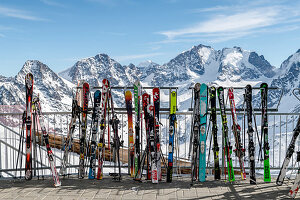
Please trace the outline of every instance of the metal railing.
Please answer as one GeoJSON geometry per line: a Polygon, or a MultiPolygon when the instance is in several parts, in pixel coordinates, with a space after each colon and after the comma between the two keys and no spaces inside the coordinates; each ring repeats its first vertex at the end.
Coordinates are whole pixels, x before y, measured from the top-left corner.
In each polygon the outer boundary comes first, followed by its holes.
{"type": "MultiPolygon", "coordinates": [[[[20,137],[22,129],[22,113],[0,113],[0,177],[24,177],[25,155],[21,154],[18,161],[20,163],[22,158],[22,165],[18,167],[18,173],[16,169],[19,145],[25,142],[24,138],[20,137]]],[[[273,174],[277,173],[281,166],[291,137],[292,131],[298,120],[299,113],[269,113],[269,133],[270,155],[270,167],[273,174]]],[[[177,112],[177,123],[175,139],[173,173],[178,174],[183,173],[183,170],[190,167],[190,162],[188,156],[189,152],[192,112],[177,112]]],[[[63,143],[67,133],[71,115],[69,112],[49,112],[44,114],[47,131],[54,137],[54,147],[57,140],[63,143]]],[[[34,176],[45,176],[51,174],[48,163],[47,152],[44,146],[36,145],[41,138],[33,137],[33,164],[34,176]]],[[[124,143],[120,155],[122,161],[122,173],[128,173],[128,164],[126,161],[128,146],[128,140],[127,113],[121,111],[117,113],[120,120],[119,129],[119,134],[124,143]]],[[[160,127],[160,138],[162,151],[166,159],[168,155],[168,147],[169,132],[168,128],[169,124],[169,112],[161,112],[160,117],[162,125],[160,127]]],[[[242,111],[238,113],[238,122],[242,128],[241,137],[243,146],[246,150],[245,163],[246,169],[249,167],[248,154],[247,118],[242,111]]],[[[260,113],[255,113],[257,132],[254,137],[256,149],[255,153],[256,157],[256,168],[258,174],[263,173],[263,164],[258,157],[259,153],[259,148],[257,136],[261,137],[261,131],[260,127],[261,121],[260,113]]],[[[213,169],[213,154],[212,150],[213,144],[211,134],[211,125],[207,124],[208,130],[206,146],[207,160],[207,165],[208,169],[213,169]]],[[[77,174],[78,171],[79,155],[75,153],[70,153],[69,174],[77,174]]],[[[61,160],[63,156],[63,149],[52,148],[55,156],[55,161],[57,168],[60,168],[61,160]]],[[[231,128],[232,124],[231,113],[227,113],[230,140],[234,150],[235,142],[231,128]]],[[[113,171],[113,159],[111,155],[109,159],[104,163],[105,173],[113,171]]],[[[222,143],[222,128],[220,115],[217,119],[218,127],[218,138],[219,148],[222,143]]],[[[145,148],[146,141],[144,123],[142,119],[142,149],[145,148]]],[[[238,158],[232,153],[234,167],[239,168],[238,158]]],[[[290,168],[295,168],[296,155],[294,154],[290,164],[290,168]]],[[[74,136],[74,140],[79,138],[78,124],[74,136]]],[[[300,139],[296,144],[295,152],[300,150],[300,139]]],[[[224,157],[222,149],[220,147],[220,164],[224,157]]],[[[89,137],[90,126],[88,126],[88,131],[87,140],[89,137]]],[[[22,152],[25,152],[25,143],[22,152]]],[[[210,116],[208,114],[208,124],[210,116]]],[[[89,163],[86,164],[88,169],[89,163]]]]}

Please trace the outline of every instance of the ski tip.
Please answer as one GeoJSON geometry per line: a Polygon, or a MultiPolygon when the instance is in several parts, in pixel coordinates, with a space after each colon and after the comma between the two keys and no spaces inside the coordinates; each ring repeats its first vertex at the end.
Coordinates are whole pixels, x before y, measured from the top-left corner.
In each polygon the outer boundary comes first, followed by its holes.
{"type": "Polygon", "coordinates": [[[142,182],[143,181],[139,178],[134,178],[133,180],[138,182],[142,182]]]}
{"type": "Polygon", "coordinates": [[[256,185],[256,181],[254,181],[250,180],[250,184],[252,185],[256,185]]]}
{"type": "Polygon", "coordinates": [[[268,86],[268,84],[266,83],[261,83],[260,88],[267,88],[268,86]]]}
{"type": "Polygon", "coordinates": [[[54,184],[55,187],[60,187],[61,185],[60,181],[59,183],[54,184]]]}
{"type": "Polygon", "coordinates": [[[201,90],[200,89],[201,84],[200,83],[196,83],[194,86],[194,90],[199,91],[197,90],[201,90]]]}
{"type": "Polygon", "coordinates": [[[248,86],[247,84],[245,88],[249,90],[250,89],[252,89],[252,87],[249,83],[248,86]]]}
{"type": "Polygon", "coordinates": [[[218,91],[223,91],[225,89],[221,86],[219,86],[217,90],[218,91]]]}
{"type": "Polygon", "coordinates": [[[135,86],[140,86],[140,81],[138,80],[137,79],[134,83],[135,86]]]}
{"type": "Polygon", "coordinates": [[[279,187],[280,186],[284,183],[281,181],[276,181],[276,183],[279,187]]]}

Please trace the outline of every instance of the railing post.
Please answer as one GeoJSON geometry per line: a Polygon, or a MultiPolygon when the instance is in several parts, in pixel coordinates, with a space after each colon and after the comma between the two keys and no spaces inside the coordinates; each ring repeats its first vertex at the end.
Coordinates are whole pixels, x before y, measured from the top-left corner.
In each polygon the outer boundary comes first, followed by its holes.
{"type": "MultiPolygon", "coordinates": [[[[2,145],[1,137],[0,140],[0,155],[2,155],[2,148],[1,143],[2,145]]],[[[0,168],[2,171],[2,156],[0,156],[0,168]]],[[[0,179],[2,177],[2,173],[0,170],[0,179]]]]}
{"type": "MultiPolygon", "coordinates": [[[[280,143],[279,148],[280,146],[279,151],[279,156],[278,154],[279,158],[279,163],[282,163],[281,162],[281,138],[282,134],[281,129],[281,115],[279,116],[280,118],[279,127],[280,131],[279,129],[280,133],[280,143]]],[[[280,165],[281,164],[279,164],[279,165],[280,165]]]]}
{"type": "MultiPolygon", "coordinates": [[[[5,149],[5,169],[8,169],[8,149],[6,144],[5,149]]],[[[7,129],[5,127],[4,131],[4,135],[6,143],[8,143],[7,133],[7,129]]]]}
{"type": "Polygon", "coordinates": [[[275,146],[274,143],[275,145],[275,127],[276,129],[275,120],[275,116],[274,114],[273,127],[273,167],[275,167],[275,163],[274,165],[275,161],[275,148],[274,150],[275,146]]]}
{"type": "Polygon", "coordinates": [[[36,176],[36,150],[35,146],[36,148],[35,144],[36,146],[35,139],[35,122],[36,118],[34,113],[33,113],[31,130],[32,132],[31,138],[32,144],[31,143],[32,147],[32,153],[33,169],[33,176],[36,176]]]}

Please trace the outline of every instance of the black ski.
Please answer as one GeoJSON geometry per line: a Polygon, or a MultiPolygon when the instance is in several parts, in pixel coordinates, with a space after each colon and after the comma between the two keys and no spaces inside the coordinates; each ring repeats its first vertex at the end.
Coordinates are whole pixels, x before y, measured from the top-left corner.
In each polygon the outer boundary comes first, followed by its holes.
{"type": "Polygon", "coordinates": [[[194,104],[192,124],[192,129],[190,141],[190,152],[192,146],[192,151],[191,170],[191,178],[192,184],[191,182],[192,185],[194,181],[197,180],[198,171],[198,167],[199,161],[198,163],[199,151],[199,143],[200,115],[200,83],[196,83],[194,87],[194,104]]]}
{"type": "Polygon", "coordinates": [[[235,180],[233,167],[231,155],[232,151],[232,146],[230,145],[230,141],[228,136],[228,132],[227,119],[225,106],[224,95],[224,88],[222,87],[218,87],[217,91],[218,95],[220,109],[222,121],[222,127],[224,142],[225,151],[225,155],[227,159],[228,177],[228,178],[230,182],[234,182],[235,180]]]}
{"type": "Polygon", "coordinates": [[[270,149],[268,141],[268,123],[267,106],[267,102],[268,86],[265,82],[260,85],[261,97],[262,115],[262,119],[261,132],[263,136],[264,140],[264,144],[263,148],[264,152],[264,182],[271,182],[270,166],[269,159],[269,149],[270,149]]]}
{"type": "Polygon", "coordinates": [[[218,131],[217,124],[216,105],[216,88],[212,86],[210,89],[210,97],[211,113],[212,131],[213,138],[213,142],[214,162],[214,177],[216,180],[220,179],[220,175],[219,158],[219,150],[217,133],[218,131]]]}
{"type": "Polygon", "coordinates": [[[255,154],[254,135],[254,130],[252,124],[252,89],[251,85],[248,85],[246,86],[245,95],[246,109],[247,113],[248,127],[248,131],[247,129],[249,143],[248,147],[250,164],[250,184],[256,184],[255,167],[255,154]]]}

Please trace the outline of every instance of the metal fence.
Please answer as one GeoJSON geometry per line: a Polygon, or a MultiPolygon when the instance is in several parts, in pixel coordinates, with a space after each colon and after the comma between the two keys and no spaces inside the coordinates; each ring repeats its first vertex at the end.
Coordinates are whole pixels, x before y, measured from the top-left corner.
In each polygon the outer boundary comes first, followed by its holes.
{"type": "MultiPolygon", "coordinates": [[[[4,178],[15,177],[23,177],[25,164],[25,139],[21,137],[22,125],[22,114],[18,113],[0,113],[0,177],[4,178]],[[19,148],[21,148],[23,153],[18,157],[19,148]]],[[[284,158],[295,125],[298,119],[299,113],[269,113],[269,133],[270,155],[270,166],[272,175],[278,173],[284,158]]],[[[177,115],[177,123],[175,139],[174,158],[174,173],[180,175],[183,169],[190,167],[189,152],[192,112],[179,112],[177,115]]],[[[67,134],[71,113],[67,112],[53,112],[44,114],[47,131],[54,137],[54,142],[59,141],[64,142],[64,138],[67,134]]],[[[33,166],[34,176],[46,176],[51,174],[49,167],[46,148],[37,144],[41,141],[41,137],[33,137],[33,166]]],[[[126,159],[128,148],[128,138],[127,115],[125,112],[118,112],[118,116],[120,120],[119,129],[120,140],[124,140],[124,145],[121,150],[120,155],[122,161],[122,173],[128,173],[128,164],[126,159]]],[[[169,119],[169,112],[163,112],[159,114],[162,125],[160,127],[160,138],[162,151],[166,159],[168,155],[169,119]]],[[[238,121],[242,130],[241,134],[243,146],[246,150],[245,157],[245,167],[249,170],[247,124],[247,118],[243,112],[238,112],[238,121]]],[[[261,118],[260,113],[255,113],[255,122],[257,129],[257,133],[255,133],[256,159],[256,171],[258,175],[263,173],[263,161],[260,160],[259,148],[257,135],[261,138],[261,118]]],[[[213,154],[212,149],[213,145],[211,133],[211,126],[209,121],[210,115],[208,115],[207,136],[206,149],[208,170],[213,168],[213,154]]],[[[74,174],[78,173],[79,154],[74,153],[70,153],[70,160],[69,173],[74,174]]],[[[63,156],[63,147],[61,148],[52,148],[55,155],[55,161],[57,168],[60,168],[61,160],[63,156]]],[[[234,137],[231,129],[232,125],[231,113],[227,113],[230,140],[234,150],[234,137]]],[[[104,174],[113,171],[113,159],[112,157],[104,163],[104,174]]],[[[219,148],[222,144],[222,127],[220,115],[217,119],[218,127],[218,138],[219,148]]],[[[144,122],[142,120],[142,149],[145,149],[146,140],[144,122]]],[[[238,158],[232,153],[234,167],[239,168],[238,158]]],[[[295,168],[296,158],[294,153],[290,165],[290,169],[295,168]]],[[[220,162],[224,167],[224,152],[220,149],[220,162]]],[[[78,124],[75,132],[74,139],[79,139],[78,124]]],[[[296,151],[300,151],[300,139],[296,144],[296,151]]],[[[91,127],[88,126],[87,140],[89,137],[91,127]]],[[[106,134],[106,141],[108,141],[108,134],[106,134]]],[[[212,173],[212,169],[207,172],[212,173]]]]}

